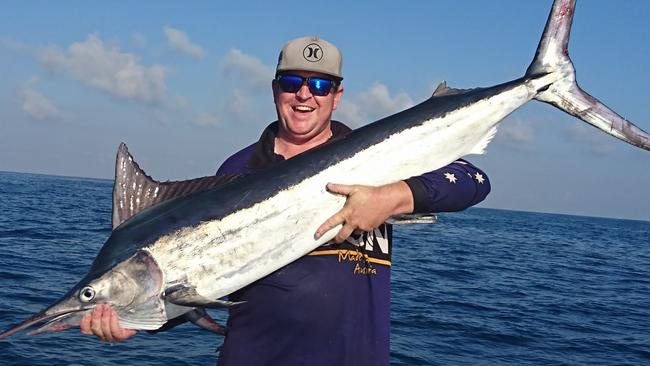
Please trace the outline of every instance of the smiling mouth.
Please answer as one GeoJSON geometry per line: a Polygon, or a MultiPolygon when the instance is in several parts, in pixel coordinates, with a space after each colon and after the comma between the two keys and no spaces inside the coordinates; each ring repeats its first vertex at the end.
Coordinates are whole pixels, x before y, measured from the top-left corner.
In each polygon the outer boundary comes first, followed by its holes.
{"type": "Polygon", "coordinates": [[[299,106],[293,106],[292,108],[294,112],[303,113],[307,113],[311,112],[315,110],[315,108],[307,106],[301,105],[297,105],[299,106]]]}

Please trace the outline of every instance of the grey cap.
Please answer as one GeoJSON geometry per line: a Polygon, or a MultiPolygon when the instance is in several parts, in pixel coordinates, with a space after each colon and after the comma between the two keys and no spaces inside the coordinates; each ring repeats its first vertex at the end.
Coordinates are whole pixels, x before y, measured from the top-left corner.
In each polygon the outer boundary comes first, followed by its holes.
{"type": "Polygon", "coordinates": [[[331,43],[315,36],[298,38],[290,41],[285,44],[280,53],[276,70],[276,73],[292,70],[318,72],[333,76],[342,80],[342,56],[338,48],[331,43]]]}

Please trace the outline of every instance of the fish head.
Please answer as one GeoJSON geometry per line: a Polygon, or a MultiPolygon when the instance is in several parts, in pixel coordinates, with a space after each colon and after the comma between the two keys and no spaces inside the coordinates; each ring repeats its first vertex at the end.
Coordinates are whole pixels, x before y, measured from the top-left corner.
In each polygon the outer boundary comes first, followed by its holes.
{"type": "Polygon", "coordinates": [[[131,257],[105,272],[98,275],[89,274],[58,301],[49,307],[0,334],[0,339],[5,338],[23,329],[44,323],[41,327],[28,333],[29,336],[53,331],[59,331],[79,326],[84,315],[89,314],[96,305],[104,303],[109,304],[117,312],[121,327],[136,329],[157,329],[164,324],[167,320],[162,294],[163,274],[155,260],[148,252],[140,250],[131,257]]]}

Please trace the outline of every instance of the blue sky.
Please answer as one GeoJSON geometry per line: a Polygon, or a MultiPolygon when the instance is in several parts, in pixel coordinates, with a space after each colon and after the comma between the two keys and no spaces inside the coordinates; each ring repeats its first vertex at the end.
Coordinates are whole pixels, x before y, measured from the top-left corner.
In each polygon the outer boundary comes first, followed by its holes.
{"type": "MultiPolygon", "coordinates": [[[[117,145],[124,141],[146,172],[159,179],[183,179],[213,174],[220,163],[231,153],[255,141],[264,126],[276,118],[269,86],[279,50],[288,39],[316,34],[336,44],[344,54],[345,96],[335,118],[357,127],[406,108],[427,98],[442,79],[451,86],[465,88],[498,84],[521,76],[532,59],[552,1],[485,1],[331,1],[308,7],[300,2],[169,2],[5,1],[0,8],[0,170],[102,178],[112,178],[117,145]]],[[[650,154],[609,137],[550,106],[533,101],[506,119],[486,155],[468,157],[488,173],[494,190],[482,207],[650,220],[650,154]]],[[[650,131],[648,59],[650,55],[650,1],[579,1],[574,21],[570,51],[581,87],[645,130],[650,131]]]]}

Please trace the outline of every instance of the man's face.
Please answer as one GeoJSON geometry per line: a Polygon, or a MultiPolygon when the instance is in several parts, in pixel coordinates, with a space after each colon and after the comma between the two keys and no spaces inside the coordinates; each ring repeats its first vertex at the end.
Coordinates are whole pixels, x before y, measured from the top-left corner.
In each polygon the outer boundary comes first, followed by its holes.
{"type": "MultiPolygon", "coordinates": [[[[287,137],[297,142],[305,142],[309,141],[323,132],[329,125],[332,113],[336,109],[343,92],[342,86],[332,90],[328,95],[322,96],[313,95],[305,82],[296,93],[284,92],[279,88],[278,82],[274,79],[273,84],[273,94],[279,121],[280,121],[282,132],[286,133],[287,137]]],[[[317,73],[301,71],[286,72],[286,73],[306,77],[317,76],[332,79],[329,76],[317,73]]]]}

